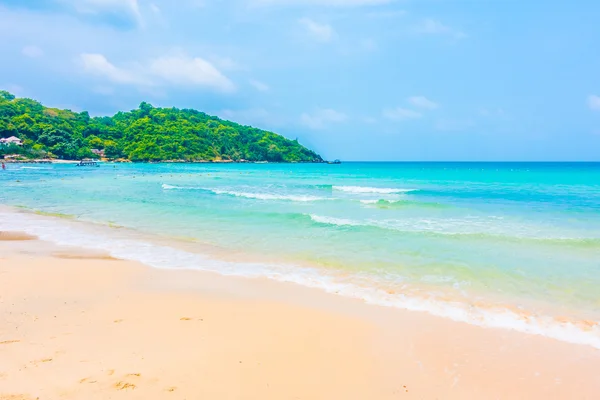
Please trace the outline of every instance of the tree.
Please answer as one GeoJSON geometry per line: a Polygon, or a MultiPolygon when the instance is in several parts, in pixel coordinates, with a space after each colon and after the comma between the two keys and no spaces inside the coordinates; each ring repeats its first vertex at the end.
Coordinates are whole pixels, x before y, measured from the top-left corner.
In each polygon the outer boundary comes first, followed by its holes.
{"type": "Polygon", "coordinates": [[[297,143],[277,134],[219,119],[196,110],[171,108],[157,108],[143,101],[138,109],[128,112],[119,112],[111,117],[90,117],[87,112],[75,113],[71,111],[45,107],[40,103],[31,99],[16,98],[8,92],[0,91],[0,137],[16,136],[25,142],[22,151],[31,153],[45,151],[58,157],[72,159],[91,156],[90,149],[103,149],[108,158],[128,158],[134,161],[188,160],[238,160],[286,162],[322,162],[321,156],[297,143]]]}
{"type": "Polygon", "coordinates": [[[7,91],[1,90],[0,91],[0,98],[4,99],[5,100],[11,101],[15,99],[15,96],[7,91]]]}

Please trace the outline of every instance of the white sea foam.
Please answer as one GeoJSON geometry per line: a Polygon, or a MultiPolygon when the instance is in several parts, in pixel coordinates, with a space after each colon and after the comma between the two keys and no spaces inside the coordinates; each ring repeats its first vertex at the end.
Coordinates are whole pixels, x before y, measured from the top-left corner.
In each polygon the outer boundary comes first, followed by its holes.
{"type": "Polygon", "coordinates": [[[165,269],[193,269],[213,272],[225,275],[245,277],[266,277],[277,281],[288,282],[321,289],[327,292],[352,298],[361,299],[369,304],[426,312],[435,315],[480,326],[510,329],[526,333],[546,336],[566,342],[589,345],[600,350],[600,331],[597,325],[585,331],[574,324],[559,322],[549,317],[540,316],[524,318],[507,309],[484,309],[475,307],[468,303],[445,302],[429,298],[410,297],[400,293],[392,293],[364,284],[364,279],[358,279],[355,284],[347,278],[341,279],[325,270],[281,264],[253,263],[241,263],[213,259],[200,254],[188,252],[171,247],[152,244],[136,239],[117,236],[100,231],[85,229],[80,224],[62,220],[22,213],[4,212],[0,211],[0,231],[20,231],[37,236],[41,239],[63,245],[68,245],[102,250],[118,258],[138,261],[153,267],[165,269]]]}
{"type": "Polygon", "coordinates": [[[267,200],[281,200],[286,201],[307,202],[328,200],[329,199],[321,197],[306,195],[286,195],[266,193],[238,192],[240,191],[214,190],[210,190],[216,194],[221,194],[254,199],[267,200]]]}
{"type": "Polygon", "coordinates": [[[414,218],[377,220],[373,219],[356,220],[318,215],[308,214],[314,222],[336,226],[358,226],[371,227],[401,232],[416,233],[429,233],[441,235],[484,235],[500,237],[545,240],[595,240],[596,237],[583,236],[574,231],[566,237],[564,230],[553,234],[553,226],[538,226],[529,224],[517,223],[513,221],[504,221],[504,218],[495,216],[455,218],[414,218]]]}
{"type": "Polygon", "coordinates": [[[190,187],[178,186],[166,184],[162,184],[162,188],[165,190],[203,190],[203,188],[197,187],[190,187]]]}
{"type": "Polygon", "coordinates": [[[371,199],[367,200],[360,200],[361,203],[366,204],[375,204],[379,202],[381,200],[375,199],[371,199]]]}
{"type": "Polygon", "coordinates": [[[351,193],[376,193],[383,194],[406,193],[416,191],[419,189],[392,188],[379,188],[373,187],[351,186],[332,186],[333,190],[351,193]]]}
{"type": "Polygon", "coordinates": [[[337,218],[325,216],[321,216],[312,214],[309,214],[310,218],[315,222],[323,224],[342,226],[358,226],[363,225],[361,222],[343,218],[337,218]]]}
{"type": "Polygon", "coordinates": [[[331,200],[327,198],[308,195],[288,195],[269,193],[259,193],[238,191],[213,189],[189,186],[179,186],[164,184],[161,186],[165,190],[201,190],[213,193],[219,195],[225,195],[262,200],[271,200],[275,201],[279,200],[283,201],[306,202],[331,200]]]}

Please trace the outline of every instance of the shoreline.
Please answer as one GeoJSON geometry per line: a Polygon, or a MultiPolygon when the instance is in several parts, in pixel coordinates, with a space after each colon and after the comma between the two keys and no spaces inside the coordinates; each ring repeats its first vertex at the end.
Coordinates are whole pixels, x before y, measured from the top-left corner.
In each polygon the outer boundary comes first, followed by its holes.
{"type": "MultiPolygon", "coordinates": [[[[97,162],[121,164],[287,164],[332,164],[326,161],[314,162],[307,161],[293,162],[254,161],[244,161],[222,160],[187,161],[183,160],[144,161],[133,161],[125,159],[121,160],[115,160],[102,159],[98,160],[93,160],[97,162]]],[[[46,159],[17,160],[8,159],[0,160],[6,164],[29,164],[33,163],[46,164],[78,164],[81,160],[46,159]]]]}
{"type": "Polygon", "coordinates": [[[577,318],[574,314],[537,314],[521,306],[517,299],[510,300],[506,299],[466,301],[460,297],[452,296],[450,292],[434,297],[427,296],[428,291],[420,292],[419,288],[386,286],[379,281],[359,282],[348,280],[345,271],[329,270],[306,264],[298,264],[249,253],[237,252],[234,256],[225,249],[199,242],[190,248],[188,242],[182,242],[176,238],[163,237],[120,226],[82,221],[68,216],[0,205],[0,211],[20,218],[4,226],[5,231],[20,226],[29,234],[55,243],[87,248],[94,248],[118,258],[135,262],[141,262],[154,268],[171,271],[181,269],[211,273],[243,279],[263,279],[285,284],[291,284],[375,306],[420,313],[489,329],[501,329],[558,340],[567,343],[590,346],[600,351],[600,341],[596,319],[577,318]]]}
{"type": "Polygon", "coordinates": [[[0,312],[5,324],[0,333],[0,398],[55,398],[59,393],[66,399],[99,399],[114,396],[151,399],[195,397],[261,399],[300,398],[323,399],[339,398],[352,399],[442,398],[447,399],[513,398],[598,398],[600,383],[594,378],[600,365],[600,350],[512,331],[479,327],[421,313],[375,306],[298,285],[262,279],[239,278],[192,270],[160,270],[134,262],[115,259],[98,250],[59,246],[14,232],[0,236],[0,291],[4,305],[0,312]]]}

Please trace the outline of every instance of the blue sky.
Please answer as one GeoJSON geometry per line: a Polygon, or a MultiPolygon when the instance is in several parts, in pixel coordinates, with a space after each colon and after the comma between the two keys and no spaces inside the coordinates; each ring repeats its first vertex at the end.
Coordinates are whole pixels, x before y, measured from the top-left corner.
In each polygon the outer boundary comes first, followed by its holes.
{"type": "Polygon", "coordinates": [[[0,88],[59,107],[90,111],[94,115],[108,115],[137,107],[142,100],[160,106],[195,108],[220,117],[278,132],[313,148],[326,157],[348,160],[600,160],[600,2],[591,1],[566,1],[331,0],[0,0],[0,53],[0,88]]]}

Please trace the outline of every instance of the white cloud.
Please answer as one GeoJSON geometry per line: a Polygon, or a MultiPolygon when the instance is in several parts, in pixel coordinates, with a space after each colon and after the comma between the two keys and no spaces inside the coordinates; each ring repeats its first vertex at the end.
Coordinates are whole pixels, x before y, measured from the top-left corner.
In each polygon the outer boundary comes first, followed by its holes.
{"type": "Polygon", "coordinates": [[[303,18],[298,21],[307,31],[311,36],[317,40],[324,42],[328,42],[332,40],[335,36],[335,31],[330,25],[326,24],[321,24],[314,21],[308,18],[303,18]]]}
{"type": "Polygon", "coordinates": [[[166,56],[153,59],[144,64],[134,64],[127,67],[118,67],[113,64],[102,54],[86,54],[81,54],[80,58],[84,71],[90,74],[102,77],[112,82],[120,84],[129,84],[141,86],[151,86],[163,84],[172,84],[182,86],[203,86],[225,92],[230,92],[235,90],[234,84],[209,62],[199,57],[191,58],[184,55],[166,56]]]}
{"type": "Polygon", "coordinates": [[[215,55],[213,55],[209,57],[209,58],[212,63],[212,64],[221,69],[228,70],[238,70],[242,69],[238,63],[232,59],[228,57],[223,57],[215,55]]]}
{"type": "Polygon", "coordinates": [[[36,58],[40,57],[44,55],[44,53],[42,49],[36,46],[31,45],[29,46],[25,46],[22,50],[22,54],[28,57],[32,58],[36,58]]]}
{"type": "Polygon", "coordinates": [[[270,87],[266,84],[260,81],[253,79],[252,79],[248,81],[253,87],[259,91],[266,92],[270,90],[270,87]]]}
{"type": "Polygon", "coordinates": [[[343,113],[332,109],[320,109],[311,114],[305,113],[301,114],[301,122],[305,125],[312,129],[323,129],[327,124],[334,123],[339,123],[343,122],[347,120],[347,116],[343,113]]]}
{"type": "Polygon", "coordinates": [[[95,76],[103,77],[115,83],[124,84],[146,84],[149,83],[139,75],[132,71],[122,68],[117,67],[110,62],[104,55],[100,54],[85,53],[80,55],[80,60],[82,64],[84,71],[95,76]]]}
{"type": "Polygon", "coordinates": [[[467,37],[467,35],[460,31],[445,25],[438,21],[433,19],[424,19],[421,23],[416,29],[417,32],[422,34],[443,35],[447,35],[452,37],[456,39],[462,39],[467,37]]]}
{"type": "Polygon", "coordinates": [[[154,75],[174,84],[206,86],[225,92],[230,92],[235,90],[234,84],[216,68],[210,62],[198,57],[194,58],[190,58],[186,56],[168,56],[154,59],[150,65],[150,70],[154,75]]]}
{"type": "Polygon", "coordinates": [[[589,95],[587,101],[588,99],[588,105],[590,109],[596,111],[600,111],[600,96],[594,95],[589,95]]]}
{"type": "Polygon", "coordinates": [[[395,108],[388,108],[383,110],[383,116],[391,120],[402,120],[417,119],[422,117],[422,114],[418,112],[413,110],[400,107],[395,108]]]}
{"type": "Polygon", "coordinates": [[[244,109],[236,110],[226,109],[216,113],[221,118],[233,121],[245,125],[265,127],[272,127],[281,126],[285,123],[278,114],[273,114],[263,108],[251,108],[249,109],[244,109]]]}
{"type": "Polygon", "coordinates": [[[275,5],[284,6],[327,6],[346,7],[369,6],[373,6],[387,4],[391,3],[396,0],[249,0],[249,3],[256,6],[277,6],[275,5]]]}
{"type": "Polygon", "coordinates": [[[432,110],[438,108],[438,104],[430,100],[423,96],[413,96],[408,99],[409,102],[414,106],[421,108],[428,109],[432,110]]]}
{"type": "Polygon", "coordinates": [[[58,0],[70,4],[79,12],[91,14],[95,14],[103,12],[116,13],[125,13],[132,17],[139,26],[143,26],[144,22],[138,1],[139,0],[58,0]]]}

